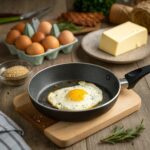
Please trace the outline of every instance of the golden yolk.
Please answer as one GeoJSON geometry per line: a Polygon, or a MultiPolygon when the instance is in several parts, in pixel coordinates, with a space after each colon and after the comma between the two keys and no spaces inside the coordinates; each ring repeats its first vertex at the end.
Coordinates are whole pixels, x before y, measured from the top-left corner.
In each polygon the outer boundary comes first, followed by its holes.
{"type": "Polygon", "coordinates": [[[75,89],[70,91],[69,91],[67,95],[67,97],[73,101],[80,101],[84,100],[84,96],[88,93],[82,89],[75,89]]]}

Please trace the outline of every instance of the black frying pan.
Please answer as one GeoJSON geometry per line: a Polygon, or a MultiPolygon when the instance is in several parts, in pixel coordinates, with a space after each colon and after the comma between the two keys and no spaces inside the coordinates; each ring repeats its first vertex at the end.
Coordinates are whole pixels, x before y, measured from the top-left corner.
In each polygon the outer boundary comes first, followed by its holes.
{"type": "Polygon", "coordinates": [[[34,106],[40,111],[50,117],[52,117],[59,120],[70,121],[78,121],[90,119],[95,116],[100,115],[107,111],[113,106],[117,99],[121,89],[121,85],[124,84],[128,85],[128,88],[132,88],[138,81],[140,79],[145,75],[149,73],[150,73],[150,65],[144,67],[133,71],[127,74],[126,74],[124,79],[118,80],[117,78],[112,72],[105,68],[96,65],[85,63],[71,63],[67,64],[63,64],[50,67],[47,68],[37,73],[31,80],[28,89],[29,95],[34,106]],[[95,84],[102,89],[103,93],[103,100],[100,104],[95,107],[88,110],[80,111],[76,111],[60,110],[53,107],[47,102],[47,96],[50,91],[53,91],[57,89],[69,86],[75,85],[79,82],[77,81],[85,81],[90,82],[95,84]]]}

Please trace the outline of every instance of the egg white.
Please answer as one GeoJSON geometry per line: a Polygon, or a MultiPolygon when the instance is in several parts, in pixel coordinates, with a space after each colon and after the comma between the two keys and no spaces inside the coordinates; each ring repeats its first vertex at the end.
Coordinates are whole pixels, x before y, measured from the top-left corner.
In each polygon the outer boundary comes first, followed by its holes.
{"type": "Polygon", "coordinates": [[[78,85],[70,87],[62,88],[48,94],[48,102],[54,106],[56,108],[63,110],[70,110],[75,111],[82,110],[86,110],[91,108],[98,104],[98,103],[102,101],[103,97],[102,92],[102,90],[95,85],[91,83],[83,82],[85,81],[80,81],[78,85]],[[67,95],[69,91],[73,90],[75,89],[81,89],[87,92],[87,94],[85,95],[83,100],[79,101],[73,101],[66,96],[67,95]]]}

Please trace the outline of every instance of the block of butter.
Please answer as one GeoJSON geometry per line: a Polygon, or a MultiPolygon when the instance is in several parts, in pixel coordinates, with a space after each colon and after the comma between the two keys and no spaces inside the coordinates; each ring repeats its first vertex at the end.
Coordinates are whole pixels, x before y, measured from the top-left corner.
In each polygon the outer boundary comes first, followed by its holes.
{"type": "Polygon", "coordinates": [[[106,52],[115,56],[117,56],[124,53],[134,49],[140,47],[145,44],[147,43],[148,35],[147,29],[139,25],[135,24],[131,22],[127,22],[113,28],[103,32],[100,40],[99,47],[102,50],[106,52]]]}

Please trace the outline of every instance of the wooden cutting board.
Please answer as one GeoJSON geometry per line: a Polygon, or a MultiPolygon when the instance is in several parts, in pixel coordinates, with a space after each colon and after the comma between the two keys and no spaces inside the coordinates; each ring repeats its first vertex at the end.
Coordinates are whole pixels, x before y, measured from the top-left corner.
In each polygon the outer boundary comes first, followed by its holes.
{"type": "Polygon", "coordinates": [[[27,93],[23,93],[15,97],[13,101],[14,106],[17,112],[19,112],[19,113],[36,127],[42,131],[45,135],[47,137],[53,142],[60,147],[66,147],[71,145],[87,137],[104,128],[123,118],[140,109],[141,103],[141,98],[132,90],[122,89],[122,90],[118,99],[114,106],[106,113],[91,120],[87,121],[74,123],[72,122],[67,122],[57,121],[47,117],[40,113],[32,104],[27,93]]]}

